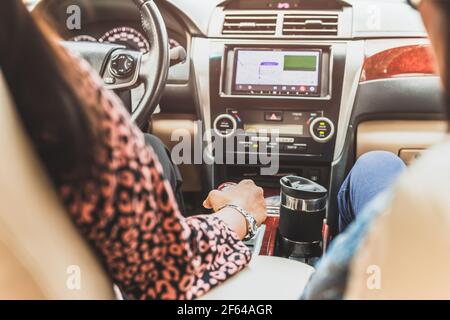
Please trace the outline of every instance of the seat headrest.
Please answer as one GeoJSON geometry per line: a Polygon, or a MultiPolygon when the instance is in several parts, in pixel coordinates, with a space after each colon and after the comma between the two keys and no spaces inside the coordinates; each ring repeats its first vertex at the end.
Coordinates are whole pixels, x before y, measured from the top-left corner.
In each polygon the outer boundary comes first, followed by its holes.
{"type": "MultiPolygon", "coordinates": [[[[15,107],[3,75],[0,68],[0,145],[2,149],[0,160],[0,284],[0,299],[114,299],[112,283],[100,265],[95,255],[77,231],[70,218],[61,205],[57,196],[43,170],[28,140],[15,111],[15,107]]],[[[35,105],[39,108],[39,101],[35,105]]]]}

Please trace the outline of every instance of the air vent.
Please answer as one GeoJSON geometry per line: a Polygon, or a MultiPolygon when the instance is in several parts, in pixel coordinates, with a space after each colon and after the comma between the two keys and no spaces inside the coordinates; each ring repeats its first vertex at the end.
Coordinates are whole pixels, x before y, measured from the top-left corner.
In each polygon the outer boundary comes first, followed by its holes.
{"type": "Polygon", "coordinates": [[[224,35],[275,35],[277,22],[277,14],[259,14],[255,15],[237,14],[227,14],[225,17],[222,33],[224,35]]]}
{"type": "Polygon", "coordinates": [[[290,36],[288,35],[297,36],[338,36],[338,14],[287,14],[284,16],[283,29],[283,35],[290,36]]]}

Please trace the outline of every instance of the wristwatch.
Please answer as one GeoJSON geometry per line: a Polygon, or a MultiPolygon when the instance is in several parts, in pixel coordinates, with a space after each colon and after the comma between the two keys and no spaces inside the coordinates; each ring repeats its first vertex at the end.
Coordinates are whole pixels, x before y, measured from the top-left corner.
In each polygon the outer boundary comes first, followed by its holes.
{"type": "Polygon", "coordinates": [[[226,208],[230,208],[234,209],[244,216],[245,219],[247,223],[247,233],[243,240],[243,241],[247,241],[252,239],[255,236],[258,229],[257,223],[255,218],[249,212],[242,208],[236,205],[232,204],[228,204],[224,206],[220,209],[226,208]]]}

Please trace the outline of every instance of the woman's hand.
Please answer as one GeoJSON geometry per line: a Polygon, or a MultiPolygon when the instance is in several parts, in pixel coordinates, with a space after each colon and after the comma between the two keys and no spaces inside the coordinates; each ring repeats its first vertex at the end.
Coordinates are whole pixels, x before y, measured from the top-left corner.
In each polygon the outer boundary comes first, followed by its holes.
{"type": "Polygon", "coordinates": [[[228,187],[224,191],[215,190],[211,191],[203,204],[204,207],[208,209],[212,209],[216,212],[225,205],[230,204],[236,205],[246,210],[251,214],[252,214],[257,222],[258,226],[264,222],[267,216],[265,201],[262,188],[256,186],[252,180],[242,180],[239,184],[228,187]]]}

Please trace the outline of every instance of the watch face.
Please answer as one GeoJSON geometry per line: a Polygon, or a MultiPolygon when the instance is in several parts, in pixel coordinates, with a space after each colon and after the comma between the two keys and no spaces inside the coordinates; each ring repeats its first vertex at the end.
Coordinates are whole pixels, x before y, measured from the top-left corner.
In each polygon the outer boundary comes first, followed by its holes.
{"type": "Polygon", "coordinates": [[[251,239],[255,236],[258,229],[257,223],[255,218],[248,212],[242,208],[231,204],[227,205],[227,206],[235,209],[242,214],[247,222],[248,226],[247,234],[245,238],[244,237],[244,241],[247,241],[251,239]]]}
{"type": "Polygon", "coordinates": [[[256,233],[256,232],[258,228],[256,221],[252,216],[253,219],[252,220],[251,227],[253,232],[256,233]]]}
{"type": "Polygon", "coordinates": [[[258,229],[258,227],[255,218],[249,213],[245,211],[244,210],[245,214],[244,215],[248,225],[247,234],[245,238],[244,237],[244,241],[248,241],[254,238],[258,229]]]}
{"type": "Polygon", "coordinates": [[[249,236],[253,237],[256,233],[258,228],[256,221],[253,216],[249,214],[249,218],[247,219],[249,224],[249,228],[248,233],[249,231],[249,236]]]}

